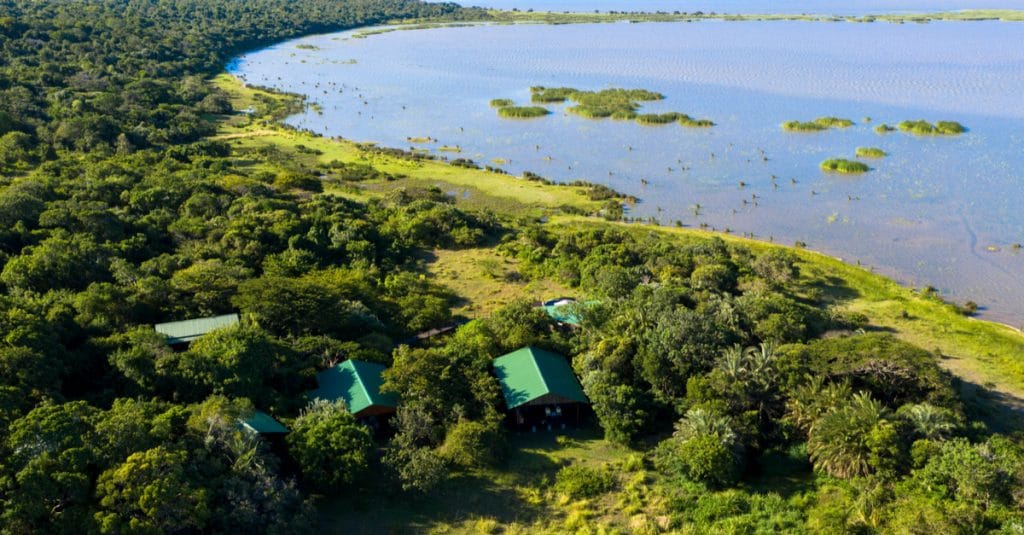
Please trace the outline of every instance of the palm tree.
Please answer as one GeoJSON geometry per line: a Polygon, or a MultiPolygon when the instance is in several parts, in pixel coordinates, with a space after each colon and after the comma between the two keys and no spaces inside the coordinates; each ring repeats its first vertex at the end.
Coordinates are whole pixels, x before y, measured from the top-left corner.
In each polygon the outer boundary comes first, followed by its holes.
{"type": "Polygon", "coordinates": [[[828,412],[844,405],[851,399],[853,393],[848,383],[834,383],[824,384],[823,376],[809,376],[807,383],[795,389],[793,394],[787,403],[788,420],[806,433],[810,433],[816,421],[828,412]]]}
{"type": "Polygon", "coordinates": [[[808,451],[815,468],[836,477],[847,478],[870,474],[872,452],[869,442],[869,437],[873,429],[883,422],[887,411],[883,404],[875,400],[865,393],[858,393],[843,406],[825,414],[816,421],[810,432],[808,442],[808,451]]]}
{"type": "Polygon", "coordinates": [[[897,411],[898,415],[910,424],[916,434],[922,438],[934,440],[945,440],[956,431],[958,424],[954,415],[950,410],[925,403],[919,404],[905,405],[897,411]]]}
{"type": "Polygon", "coordinates": [[[735,444],[737,437],[731,428],[727,419],[702,408],[696,408],[688,411],[683,419],[676,423],[673,437],[681,441],[699,437],[712,435],[718,437],[722,442],[730,445],[735,444]]]}
{"type": "Polygon", "coordinates": [[[718,366],[731,379],[735,381],[741,379],[746,375],[747,369],[747,351],[740,344],[736,344],[723,351],[718,366]]]}

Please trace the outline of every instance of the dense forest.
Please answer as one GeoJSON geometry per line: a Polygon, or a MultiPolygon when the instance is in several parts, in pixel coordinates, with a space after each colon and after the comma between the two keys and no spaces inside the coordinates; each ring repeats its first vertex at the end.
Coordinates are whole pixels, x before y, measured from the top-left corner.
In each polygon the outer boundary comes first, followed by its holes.
{"type": "MultiPolygon", "coordinates": [[[[591,525],[579,510],[553,525],[540,518],[525,531],[845,532],[1019,533],[1024,527],[1024,445],[976,420],[935,355],[872,327],[870,317],[839,309],[801,275],[800,259],[780,247],[757,250],[709,237],[684,243],[596,219],[578,226],[553,226],[510,214],[465,208],[439,188],[392,188],[365,200],[332,194],[325,184],[390,179],[371,165],[338,162],[317,170],[269,150],[244,154],[224,140],[211,139],[219,121],[236,113],[228,94],[209,81],[239,51],[291,37],[409,18],[467,19],[480,14],[451,4],[380,0],[0,0],[0,533],[93,533],[305,532],[323,525],[323,503],[350,496],[372,519],[375,501],[424,501],[464,474],[494,474],[517,447],[491,360],[526,345],[567,354],[593,408],[588,425],[631,454],[602,468],[569,464],[519,490],[527,503],[548,492],[560,506],[615,495],[622,510],[646,511],[666,521],[611,527],[591,525]],[[555,280],[581,297],[579,328],[567,329],[524,298],[424,343],[407,343],[418,333],[462,323],[452,314],[461,296],[425,275],[420,260],[425,252],[483,247],[519,265],[521,278],[555,280]],[[386,365],[383,390],[401,400],[388,432],[373,432],[339,403],[307,402],[318,372],[351,358],[386,365]],[[242,320],[175,351],[153,327],[155,323],[239,312],[242,320]],[[238,425],[256,409],[274,415],[292,431],[276,445],[238,425]],[[786,497],[750,485],[768,475],[791,484],[786,497]]],[[[266,100],[268,117],[283,113],[266,100]]]]}

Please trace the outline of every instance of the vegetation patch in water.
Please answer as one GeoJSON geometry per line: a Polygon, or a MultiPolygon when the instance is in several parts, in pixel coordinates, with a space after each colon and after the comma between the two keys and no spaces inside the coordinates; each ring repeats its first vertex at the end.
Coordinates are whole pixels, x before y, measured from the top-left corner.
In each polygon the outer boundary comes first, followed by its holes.
{"type": "Polygon", "coordinates": [[[873,130],[878,134],[884,134],[895,131],[897,129],[884,123],[876,126],[873,130]]]}
{"type": "Polygon", "coordinates": [[[494,99],[489,102],[491,107],[499,108],[512,106],[514,105],[514,101],[510,99],[494,99]]]}
{"type": "Polygon", "coordinates": [[[809,132],[822,131],[835,128],[848,128],[854,124],[853,120],[848,119],[828,116],[830,117],[821,117],[817,118],[812,121],[788,121],[782,124],[782,130],[796,132],[809,132]]]}
{"type": "Polygon", "coordinates": [[[538,106],[505,106],[505,107],[498,108],[498,115],[505,118],[536,118],[545,116],[551,113],[548,109],[538,106]]]}
{"type": "Polygon", "coordinates": [[[856,156],[860,158],[883,158],[889,155],[880,148],[872,147],[858,147],[856,150],[856,156]]]}
{"type": "Polygon", "coordinates": [[[966,131],[966,128],[960,123],[953,121],[942,121],[932,124],[924,120],[908,121],[910,120],[899,123],[898,127],[900,131],[917,135],[958,135],[966,131]]]}
{"type": "Polygon", "coordinates": [[[820,165],[821,169],[826,171],[844,174],[860,174],[868,172],[871,167],[861,162],[838,158],[834,158],[823,161],[820,165]]]}

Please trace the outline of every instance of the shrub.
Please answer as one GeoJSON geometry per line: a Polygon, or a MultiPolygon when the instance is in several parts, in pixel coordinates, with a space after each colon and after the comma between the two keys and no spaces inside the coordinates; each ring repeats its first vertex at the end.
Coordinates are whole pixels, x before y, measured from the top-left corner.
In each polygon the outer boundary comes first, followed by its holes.
{"type": "Polygon", "coordinates": [[[686,440],[668,439],[659,444],[655,451],[654,463],[657,470],[666,475],[688,479],[716,487],[727,487],[738,481],[740,474],[740,467],[733,448],[718,436],[713,434],[702,434],[686,440]]]}
{"type": "Polygon", "coordinates": [[[440,450],[441,455],[453,464],[468,468],[492,465],[500,461],[503,455],[504,441],[500,428],[496,425],[490,425],[486,423],[466,420],[461,420],[450,429],[440,450]]]}
{"type": "Polygon", "coordinates": [[[573,498],[586,498],[593,497],[611,490],[614,484],[612,474],[607,471],[592,468],[580,465],[572,465],[563,468],[557,473],[555,478],[554,489],[573,498]]]}

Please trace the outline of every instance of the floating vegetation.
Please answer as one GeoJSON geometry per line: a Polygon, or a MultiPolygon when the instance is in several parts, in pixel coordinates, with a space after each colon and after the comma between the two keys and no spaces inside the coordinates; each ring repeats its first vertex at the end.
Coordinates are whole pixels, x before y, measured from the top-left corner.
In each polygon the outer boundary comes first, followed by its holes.
{"type": "Polygon", "coordinates": [[[822,170],[844,174],[859,174],[868,172],[871,167],[861,162],[844,159],[835,158],[823,161],[820,166],[822,170]]]}
{"type": "Polygon", "coordinates": [[[853,120],[848,119],[828,116],[830,117],[820,117],[808,122],[796,121],[787,121],[782,124],[782,129],[786,131],[799,132],[809,132],[822,131],[834,128],[848,128],[854,124],[853,120]]]}
{"type": "Polygon", "coordinates": [[[504,165],[508,164],[508,160],[504,158],[494,158],[490,161],[496,165],[504,165]]]}
{"type": "Polygon", "coordinates": [[[457,145],[451,146],[446,145],[437,148],[438,151],[445,152],[461,153],[462,151],[461,147],[457,145]]]}
{"type": "Polygon", "coordinates": [[[640,89],[606,89],[594,92],[588,91],[576,91],[570,94],[569,99],[578,104],[567,109],[570,112],[588,118],[605,118],[610,117],[617,112],[624,113],[636,112],[641,102],[654,101],[665,99],[662,94],[640,89]]]}
{"type": "Polygon", "coordinates": [[[498,108],[498,115],[505,118],[536,118],[545,116],[551,113],[549,110],[543,107],[535,106],[505,106],[505,107],[498,108]]]}
{"type": "Polygon", "coordinates": [[[428,136],[420,137],[416,136],[406,137],[406,140],[411,143],[428,143],[435,142],[437,141],[428,136]]]}
{"type": "Polygon", "coordinates": [[[681,114],[674,112],[667,112],[669,113],[653,114],[640,114],[635,116],[636,123],[647,125],[663,125],[673,123],[679,120],[681,116],[681,114]]]}
{"type": "Polygon", "coordinates": [[[874,131],[878,134],[885,134],[896,130],[895,128],[884,123],[875,126],[874,131]]]}
{"type": "Polygon", "coordinates": [[[695,119],[686,114],[675,112],[668,112],[659,114],[641,114],[635,116],[637,123],[647,125],[657,125],[668,124],[676,122],[683,126],[690,127],[709,127],[714,126],[713,121],[706,119],[695,119]]]}
{"type": "Polygon", "coordinates": [[[578,91],[575,89],[566,87],[554,88],[548,88],[541,86],[530,87],[531,91],[531,101],[537,103],[559,103],[564,102],[569,99],[570,95],[578,91]]]}
{"type": "Polygon", "coordinates": [[[309,44],[299,44],[294,48],[305,50],[319,50],[321,49],[317,46],[309,44]]]}
{"type": "Polygon", "coordinates": [[[958,135],[966,131],[965,127],[959,123],[954,121],[939,121],[934,125],[924,120],[918,120],[914,121],[904,121],[899,123],[898,127],[900,131],[917,135],[958,135]]]}
{"type": "Polygon", "coordinates": [[[489,102],[491,107],[499,108],[513,106],[514,104],[513,100],[509,99],[494,99],[489,102]]]}
{"type": "Polygon", "coordinates": [[[883,158],[889,155],[880,148],[872,147],[858,147],[856,150],[856,157],[861,158],[883,158]]]}

